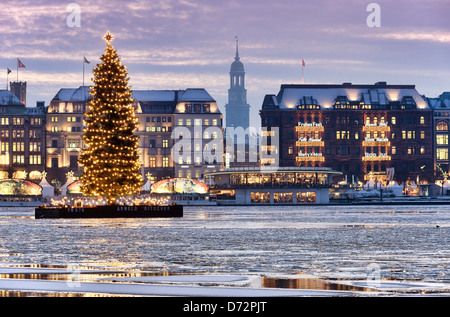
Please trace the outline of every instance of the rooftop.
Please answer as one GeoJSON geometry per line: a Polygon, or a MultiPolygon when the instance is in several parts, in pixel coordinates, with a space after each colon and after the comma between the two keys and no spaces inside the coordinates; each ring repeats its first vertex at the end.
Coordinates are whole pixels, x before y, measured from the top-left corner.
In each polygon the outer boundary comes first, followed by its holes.
{"type": "Polygon", "coordinates": [[[407,104],[416,105],[418,109],[429,109],[427,102],[417,91],[414,85],[389,85],[385,82],[379,82],[374,84],[361,84],[355,85],[351,83],[335,84],[313,84],[291,85],[282,85],[276,98],[272,95],[267,95],[264,100],[263,108],[295,109],[299,106],[304,105],[310,105],[319,106],[323,110],[334,109],[334,106],[346,104],[362,104],[366,105],[386,107],[393,104],[407,104]]]}

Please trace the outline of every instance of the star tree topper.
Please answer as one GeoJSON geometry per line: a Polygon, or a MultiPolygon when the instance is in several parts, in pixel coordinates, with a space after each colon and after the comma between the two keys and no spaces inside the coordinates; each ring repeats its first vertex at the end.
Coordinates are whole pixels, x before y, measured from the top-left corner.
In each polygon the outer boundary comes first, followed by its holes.
{"type": "Polygon", "coordinates": [[[111,41],[115,38],[114,37],[108,30],[107,32],[103,38],[107,43],[107,45],[111,45],[111,41]]]}

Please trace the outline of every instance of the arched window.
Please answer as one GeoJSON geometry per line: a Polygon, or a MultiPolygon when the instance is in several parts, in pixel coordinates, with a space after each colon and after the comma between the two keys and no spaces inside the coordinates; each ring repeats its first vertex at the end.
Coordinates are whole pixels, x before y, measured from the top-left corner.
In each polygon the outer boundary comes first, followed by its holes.
{"type": "Polygon", "coordinates": [[[448,124],[446,122],[442,121],[438,122],[438,123],[436,127],[436,131],[448,131],[448,124]]]}
{"type": "Polygon", "coordinates": [[[381,117],[380,122],[380,124],[385,124],[385,117],[381,117]]]}
{"type": "Polygon", "coordinates": [[[397,124],[396,123],[396,118],[394,115],[391,119],[392,126],[393,125],[397,124]]]}
{"type": "Polygon", "coordinates": [[[423,124],[421,125],[425,124],[425,119],[422,115],[420,118],[420,124],[423,124]]]}

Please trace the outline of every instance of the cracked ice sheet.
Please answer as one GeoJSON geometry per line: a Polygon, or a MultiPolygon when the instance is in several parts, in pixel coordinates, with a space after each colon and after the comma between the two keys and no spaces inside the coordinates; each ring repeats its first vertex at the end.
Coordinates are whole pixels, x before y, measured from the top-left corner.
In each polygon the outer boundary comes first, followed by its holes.
{"type": "Polygon", "coordinates": [[[123,294],[141,296],[184,296],[207,297],[284,297],[307,296],[369,296],[369,292],[360,293],[356,292],[309,290],[283,289],[269,289],[251,288],[227,287],[180,286],[116,283],[80,283],[78,287],[71,283],[56,281],[28,280],[12,279],[2,279],[0,282],[0,289],[12,291],[17,290],[21,291],[40,292],[82,293],[109,294],[121,295],[123,294]]]}

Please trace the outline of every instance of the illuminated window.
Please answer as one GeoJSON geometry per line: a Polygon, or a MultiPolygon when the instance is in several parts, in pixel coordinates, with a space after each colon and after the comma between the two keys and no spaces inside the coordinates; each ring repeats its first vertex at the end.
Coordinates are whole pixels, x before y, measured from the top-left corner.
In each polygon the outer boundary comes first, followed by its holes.
{"type": "Polygon", "coordinates": [[[394,125],[396,124],[396,117],[392,117],[391,120],[391,124],[394,125]]]}
{"type": "Polygon", "coordinates": [[[385,124],[385,117],[381,117],[380,120],[380,124],[385,124]]]}
{"type": "Polygon", "coordinates": [[[448,160],[448,148],[438,148],[436,154],[437,160],[448,160]]]}
{"type": "Polygon", "coordinates": [[[170,145],[168,145],[168,140],[166,139],[164,140],[163,141],[163,148],[166,148],[170,145]]]}
{"type": "Polygon", "coordinates": [[[439,145],[448,145],[448,135],[446,134],[444,135],[436,135],[436,144],[439,145]]]}
{"type": "Polygon", "coordinates": [[[420,131],[420,137],[421,139],[425,139],[425,131],[420,131]]]}
{"type": "Polygon", "coordinates": [[[190,126],[191,124],[191,119],[186,119],[186,126],[190,126]]]}
{"type": "Polygon", "coordinates": [[[164,157],[163,160],[163,168],[169,167],[169,159],[168,157],[164,157]]]}
{"type": "Polygon", "coordinates": [[[420,154],[425,154],[425,146],[421,146],[420,150],[420,154]]]}
{"type": "Polygon", "coordinates": [[[441,121],[437,124],[436,129],[438,131],[448,131],[448,124],[445,122],[441,121]]]}
{"type": "Polygon", "coordinates": [[[392,156],[393,155],[397,154],[396,153],[396,146],[392,146],[391,149],[392,156]]]}
{"type": "Polygon", "coordinates": [[[183,125],[183,119],[178,119],[178,125],[181,126],[183,125]]]}
{"type": "Polygon", "coordinates": [[[213,119],[212,121],[214,126],[217,126],[218,122],[217,119],[213,119]]]}
{"type": "Polygon", "coordinates": [[[156,158],[152,157],[151,157],[149,161],[150,168],[155,168],[156,166],[156,158]]]}
{"type": "Polygon", "coordinates": [[[58,122],[58,117],[51,117],[51,122],[55,123],[58,122]]]}
{"type": "Polygon", "coordinates": [[[29,163],[32,165],[40,165],[41,163],[41,155],[30,155],[29,158],[29,163]]]}
{"type": "Polygon", "coordinates": [[[7,117],[2,117],[1,120],[1,125],[9,125],[9,118],[7,117]]]}
{"type": "Polygon", "coordinates": [[[202,125],[201,122],[202,124],[202,119],[195,119],[194,122],[195,126],[201,126],[202,125]]]}
{"type": "Polygon", "coordinates": [[[178,175],[179,178],[183,178],[183,171],[181,170],[179,170],[178,175]]]}
{"type": "Polygon", "coordinates": [[[423,124],[421,125],[425,124],[425,119],[422,115],[420,118],[420,124],[423,124]]]}

